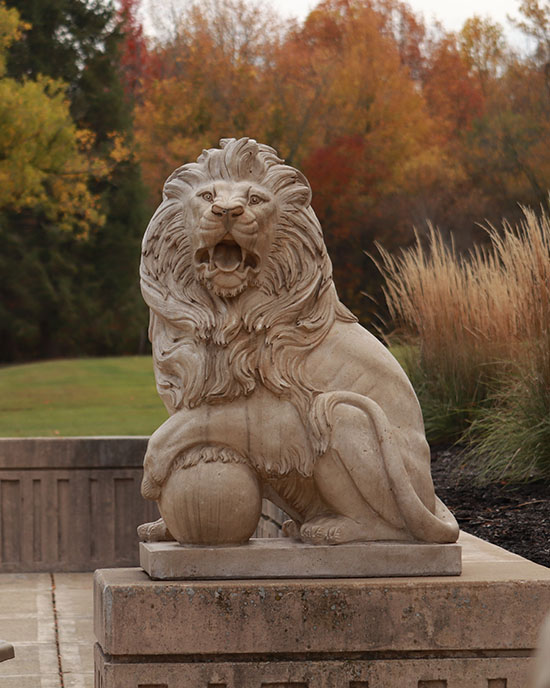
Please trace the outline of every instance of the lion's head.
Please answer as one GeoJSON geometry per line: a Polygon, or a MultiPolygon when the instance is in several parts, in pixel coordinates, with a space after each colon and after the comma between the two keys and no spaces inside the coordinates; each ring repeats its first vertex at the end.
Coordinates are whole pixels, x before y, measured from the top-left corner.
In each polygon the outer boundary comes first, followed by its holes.
{"type": "Polygon", "coordinates": [[[192,263],[197,280],[218,296],[232,298],[243,292],[246,288],[259,285],[259,278],[270,251],[279,217],[279,205],[277,197],[265,186],[251,180],[235,181],[209,179],[190,194],[187,203],[187,213],[194,226],[190,239],[192,251],[192,263]]]}
{"type": "Polygon", "coordinates": [[[154,215],[144,237],[140,272],[142,292],[152,312],[150,332],[159,392],[170,412],[180,407],[233,398],[252,392],[259,380],[277,394],[312,394],[293,361],[298,353],[317,344],[327,333],[335,318],[355,320],[339,302],[332,282],[332,270],[318,221],[310,205],[311,191],[305,176],[279,159],[273,149],[248,138],[221,140],[221,148],[204,151],[195,163],[185,164],[174,172],[165,183],[162,202],[154,215]]]}

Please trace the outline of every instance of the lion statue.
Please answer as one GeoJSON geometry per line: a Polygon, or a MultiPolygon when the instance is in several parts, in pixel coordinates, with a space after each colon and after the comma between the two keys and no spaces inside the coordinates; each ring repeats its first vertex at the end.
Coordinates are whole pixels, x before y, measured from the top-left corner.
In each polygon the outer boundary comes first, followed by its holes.
{"type": "Polygon", "coordinates": [[[181,166],[165,182],[162,201],[144,235],[140,272],[142,292],[151,312],[150,331],[157,389],[171,417],[151,436],[144,461],[143,496],[157,501],[162,519],[137,529],[142,540],[174,539],[187,544],[246,543],[257,525],[264,496],[290,515],[282,532],[312,545],[381,540],[453,542],[459,537],[456,519],[435,495],[430,470],[430,457],[418,401],[405,373],[387,349],[365,329],[338,299],[321,228],[312,208],[310,186],[302,173],[284,164],[273,149],[248,138],[221,140],[219,149],[204,150],[196,162],[181,166]]]}

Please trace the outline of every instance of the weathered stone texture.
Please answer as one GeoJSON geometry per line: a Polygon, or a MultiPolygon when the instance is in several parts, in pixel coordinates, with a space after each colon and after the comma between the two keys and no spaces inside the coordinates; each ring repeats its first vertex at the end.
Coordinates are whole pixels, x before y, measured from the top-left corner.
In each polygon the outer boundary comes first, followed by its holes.
{"type": "Polygon", "coordinates": [[[170,416],[151,436],[144,461],[143,497],[156,501],[163,520],[139,528],[143,541],[175,540],[189,545],[240,545],[251,537],[259,517],[262,494],[291,516],[284,531],[308,544],[329,545],[360,541],[455,543],[459,530],[455,518],[435,495],[430,474],[430,452],[425,436],[420,406],[405,372],[383,344],[357,323],[357,319],[338,299],[321,228],[311,205],[311,187],[301,172],[283,163],[272,148],[247,137],[220,140],[220,148],[204,149],[196,162],[184,164],[170,175],[163,188],[162,201],[144,233],[140,271],[141,291],[151,313],[150,330],[156,386],[170,416]]]}
{"type": "Polygon", "coordinates": [[[186,685],[195,688],[275,688],[397,688],[404,685],[421,688],[526,688],[531,654],[536,644],[537,630],[550,604],[550,571],[470,536],[460,538],[465,553],[462,577],[359,579],[220,581],[152,581],[138,568],[97,571],[95,585],[95,630],[99,645],[96,651],[98,686],[105,688],[181,688],[186,685]]]}
{"type": "Polygon", "coordinates": [[[73,438],[44,438],[0,439],[0,565],[2,572],[43,571],[90,571],[103,566],[132,566],[138,563],[136,526],[144,520],[154,518],[157,512],[155,505],[142,499],[139,493],[143,458],[147,442],[147,437],[77,437],[73,438]]]}
{"type": "Polygon", "coordinates": [[[181,546],[175,542],[140,543],[140,565],[150,577],[157,580],[291,578],[332,578],[341,576],[350,578],[408,576],[461,575],[461,546],[456,544],[400,543],[393,542],[349,543],[336,547],[328,545],[311,545],[281,537],[275,538],[256,538],[239,547],[225,546],[209,546],[195,547],[181,546]]]}
{"type": "Polygon", "coordinates": [[[100,650],[96,645],[96,688],[213,688],[424,688],[526,688],[525,677],[529,670],[530,660],[526,658],[500,658],[373,660],[282,662],[216,662],[208,664],[183,663],[163,664],[161,673],[158,664],[128,665],[115,665],[106,661],[100,650]]]}

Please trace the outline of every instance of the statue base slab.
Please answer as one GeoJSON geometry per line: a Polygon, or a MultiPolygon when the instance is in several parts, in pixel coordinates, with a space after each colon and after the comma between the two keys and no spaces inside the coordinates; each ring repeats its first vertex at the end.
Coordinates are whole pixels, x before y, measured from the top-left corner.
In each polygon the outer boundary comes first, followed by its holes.
{"type": "Polygon", "coordinates": [[[248,543],[238,546],[183,546],[173,542],[140,543],[140,565],[150,577],[157,580],[207,580],[275,578],[360,578],[406,576],[455,576],[461,574],[461,546],[457,544],[439,544],[388,542],[352,543],[333,546],[327,545],[311,545],[285,538],[252,538],[248,543]]]}
{"type": "Polygon", "coordinates": [[[550,605],[550,570],[468,535],[461,534],[463,573],[456,577],[301,579],[154,581],[140,568],[97,570],[94,583],[95,685],[99,688],[291,688],[385,688],[392,685],[431,688],[524,688],[529,682],[538,629],[550,605]]]}

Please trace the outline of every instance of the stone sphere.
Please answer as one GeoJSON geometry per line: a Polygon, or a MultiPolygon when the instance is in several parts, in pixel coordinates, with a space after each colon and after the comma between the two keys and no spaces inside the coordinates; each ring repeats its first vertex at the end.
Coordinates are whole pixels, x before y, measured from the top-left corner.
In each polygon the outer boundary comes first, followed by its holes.
{"type": "Polygon", "coordinates": [[[180,544],[200,544],[207,545],[230,544],[240,544],[246,542],[256,529],[261,513],[262,495],[258,479],[250,467],[242,463],[202,462],[192,467],[186,468],[176,468],[164,484],[159,502],[159,510],[169,530],[180,544]]]}

